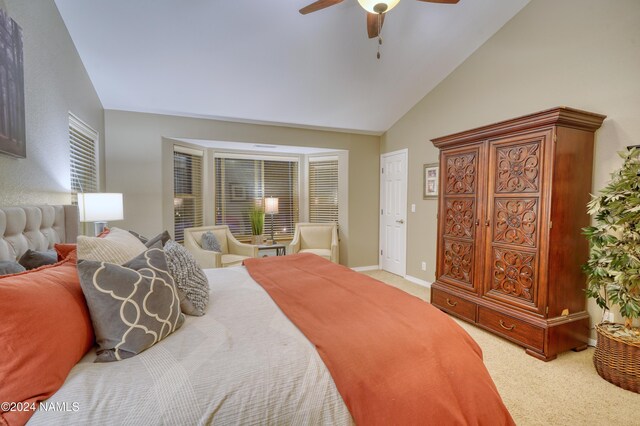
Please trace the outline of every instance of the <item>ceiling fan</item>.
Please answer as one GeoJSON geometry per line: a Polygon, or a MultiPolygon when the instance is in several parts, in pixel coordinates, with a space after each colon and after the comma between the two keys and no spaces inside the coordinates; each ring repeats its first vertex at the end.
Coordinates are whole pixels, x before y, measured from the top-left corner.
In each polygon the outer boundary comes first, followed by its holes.
{"type": "MultiPolygon", "coordinates": [[[[358,0],[358,2],[367,12],[367,30],[369,38],[379,37],[385,14],[399,3],[401,0],[358,0]]],[[[318,0],[299,10],[300,13],[304,15],[341,3],[344,0],[318,0]]],[[[417,0],[424,2],[450,4],[456,4],[460,0],[417,0]]]]}

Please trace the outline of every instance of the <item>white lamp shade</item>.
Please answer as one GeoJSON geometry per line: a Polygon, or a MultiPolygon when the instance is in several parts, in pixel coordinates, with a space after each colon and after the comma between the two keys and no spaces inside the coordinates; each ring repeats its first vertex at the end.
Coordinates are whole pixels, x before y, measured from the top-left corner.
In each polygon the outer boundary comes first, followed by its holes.
{"type": "Polygon", "coordinates": [[[269,197],[265,199],[265,213],[268,214],[276,214],[278,213],[278,209],[279,199],[275,197],[269,197]]]}
{"type": "Polygon", "coordinates": [[[120,193],[78,193],[78,204],[80,217],[80,221],[85,222],[98,222],[116,220],[123,220],[123,195],[120,193]]]}
{"type": "Polygon", "coordinates": [[[373,9],[376,5],[381,3],[387,5],[387,10],[386,8],[385,13],[392,9],[398,4],[400,0],[381,0],[383,1],[375,0],[358,0],[358,2],[367,12],[372,13],[378,13],[373,9]]]}

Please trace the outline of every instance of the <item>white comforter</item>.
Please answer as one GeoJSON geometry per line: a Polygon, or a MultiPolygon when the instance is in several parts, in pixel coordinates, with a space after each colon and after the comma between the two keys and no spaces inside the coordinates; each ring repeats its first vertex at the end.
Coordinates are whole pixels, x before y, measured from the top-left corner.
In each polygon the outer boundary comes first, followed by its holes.
{"type": "Polygon", "coordinates": [[[96,354],[91,350],[72,370],[62,388],[47,401],[48,408],[57,403],[57,411],[37,411],[28,423],[33,425],[108,424],[155,425],[238,424],[285,425],[352,424],[352,419],[329,373],[314,347],[284,315],[262,288],[252,280],[243,266],[225,269],[205,270],[211,285],[211,302],[207,313],[202,317],[188,317],[181,329],[158,344],[137,356],[122,361],[109,363],[93,363],[96,354]]]}

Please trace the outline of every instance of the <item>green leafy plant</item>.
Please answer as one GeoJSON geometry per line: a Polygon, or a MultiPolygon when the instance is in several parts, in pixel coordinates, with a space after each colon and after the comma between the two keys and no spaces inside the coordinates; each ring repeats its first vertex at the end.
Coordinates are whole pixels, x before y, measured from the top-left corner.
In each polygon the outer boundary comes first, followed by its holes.
{"type": "Polygon", "coordinates": [[[260,206],[254,206],[249,213],[249,217],[251,224],[252,231],[252,235],[262,235],[264,226],[264,220],[265,216],[263,208],[260,206]]]}
{"type": "Polygon", "coordinates": [[[631,328],[632,320],[640,316],[640,149],[633,148],[629,151],[618,153],[624,160],[623,166],[612,174],[612,179],[598,196],[593,196],[588,205],[588,212],[594,216],[595,225],[582,229],[590,243],[590,258],[583,268],[588,277],[587,293],[602,309],[609,310],[611,305],[617,305],[625,321],[625,327],[631,328]]]}

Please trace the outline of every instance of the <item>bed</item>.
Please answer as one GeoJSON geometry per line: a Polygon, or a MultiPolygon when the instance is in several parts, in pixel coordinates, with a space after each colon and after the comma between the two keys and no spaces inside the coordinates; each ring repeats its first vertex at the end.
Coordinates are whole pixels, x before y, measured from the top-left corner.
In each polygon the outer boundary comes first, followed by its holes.
{"type": "MultiPolygon", "coordinates": [[[[270,424],[349,425],[357,418],[361,424],[421,424],[445,421],[449,424],[513,424],[482,362],[479,348],[462,329],[445,315],[419,300],[369,278],[360,282],[359,294],[351,290],[362,275],[324,260],[315,267],[315,259],[303,256],[299,268],[288,274],[274,257],[251,265],[205,271],[211,290],[211,303],[202,317],[187,317],[181,328],[160,342],[136,356],[116,362],[94,363],[95,349],[90,349],[68,373],[62,386],[44,401],[45,405],[28,419],[32,425],[77,424],[270,424]],[[438,325],[432,334],[427,324],[415,328],[425,335],[388,365],[364,371],[366,377],[355,377],[360,363],[358,359],[342,360],[344,353],[331,357],[327,333],[313,334],[327,321],[317,314],[335,305],[322,289],[332,283],[342,292],[352,292],[358,299],[373,301],[373,305],[385,305],[377,291],[407,303],[422,311],[425,304],[438,325]],[[412,401],[404,411],[413,412],[407,423],[392,413],[383,418],[376,414],[379,405],[402,407],[404,401],[412,401]],[[311,322],[298,322],[299,312],[309,308],[311,322]],[[282,274],[299,277],[287,291],[282,274]],[[408,377],[424,374],[424,386],[419,382],[410,386],[408,377]],[[314,300],[297,291],[296,283],[307,285],[305,294],[313,294],[314,300]],[[285,306],[287,297],[294,297],[293,310],[285,306]],[[369,393],[376,393],[378,398],[363,402],[369,393]],[[388,370],[397,363],[404,371],[388,370]],[[447,355],[446,348],[451,345],[452,340],[454,352],[447,355]],[[378,288],[369,294],[367,285],[378,288]],[[321,305],[324,298],[330,305],[321,305]]],[[[31,233],[26,246],[37,240],[39,249],[59,243],[74,241],[73,229],[77,230],[77,212],[70,207],[54,207],[44,206],[39,214],[31,208],[25,208],[33,217],[25,227],[31,233]],[[55,217],[53,222],[49,219],[38,221],[38,216],[55,217]]],[[[374,333],[364,338],[372,353],[358,355],[364,364],[375,359],[375,353],[385,353],[384,340],[374,333]]],[[[16,239],[15,233],[24,221],[11,209],[13,220],[6,215],[9,223],[3,230],[0,212],[0,225],[4,242],[16,239]]],[[[376,327],[367,319],[358,326],[357,319],[349,317],[355,328],[376,327]]],[[[334,326],[337,343],[348,336],[334,326]]],[[[8,255],[13,258],[20,254],[19,250],[8,255]]],[[[359,340],[350,336],[348,343],[359,340]]]]}

